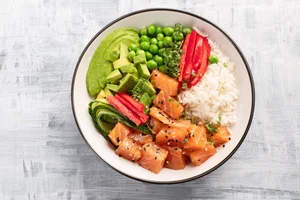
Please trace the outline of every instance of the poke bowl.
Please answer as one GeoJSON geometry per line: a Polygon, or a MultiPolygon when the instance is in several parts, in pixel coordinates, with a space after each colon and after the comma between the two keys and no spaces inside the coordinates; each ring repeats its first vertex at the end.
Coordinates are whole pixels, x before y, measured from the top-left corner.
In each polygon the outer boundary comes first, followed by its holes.
{"type": "Polygon", "coordinates": [[[71,93],[73,114],[80,132],[85,141],[100,158],[117,171],[132,178],[142,181],[154,183],[179,183],[195,179],[210,173],[226,162],[237,150],[244,140],[250,127],[254,111],[255,100],[254,83],[249,66],[242,52],[230,37],[216,25],[197,15],[183,11],[171,9],[160,9],[156,8],[136,11],[123,16],[110,23],[103,28],[92,38],[83,51],[77,63],[73,77],[71,93]]]}

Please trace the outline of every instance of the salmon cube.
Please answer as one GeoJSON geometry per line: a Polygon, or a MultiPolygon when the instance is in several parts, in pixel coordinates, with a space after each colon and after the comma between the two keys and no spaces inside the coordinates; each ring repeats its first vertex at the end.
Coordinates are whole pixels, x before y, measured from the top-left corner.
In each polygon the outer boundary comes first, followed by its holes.
{"type": "Polygon", "coordinates": [[[157,174],[158,173],[160,172],[163,167],[164,164],[168,154],[168,151],[163,148],[157,144],[153,142],[149,143],[147,143],[142,146],[141,155],[141,157],[139,161],[140,166],[141,166],[150,171],[157,174]]]}
{"type": "Polygon", "coordinates": [[[206,148],[207,140],[206,129],[204,126],[200,126],[192,124],[188,130],[187,138],[186,139],[184,143],[184,149],[190,150],[202,150],[206,148]]]}
{"type": "Polygon", "coordinates": [[[113,144],[116,146],[119,146],[119,143],[125,139],[131,131],[131,129],[125,125],[121,123],[117,123],[113,129],[114,130],[111,130],[108,136],[113,144]]]}
{"type": "Polygon", "coordinates": [[[181,149],[178,147],[173,147],[165,146],[164,148],[168,151],[168,155],[166,159],[165,165],[164,166],[171,169],[177,170],[184,169],[187,163],[187,158],[183,153],[182,149],[181,149]]]}
{"type": "Polygon", "coordinates": [[[167,127],[167,128],[161,130],[156,136],[155,141],[160,145],[176,146],[180,146],[183,145],[184,140],[186,135],[186,129],[178,128],[167,127]]]}
{"type": "Polygon", "coordinates": [[[142,144],[148,143],[153,141],[153,139],[152,135],[142,133],[142,132],[136,130],[132,130],[132,132],[128,135],[128,139],[129,138],[137,142],[138,143],[144,145],[142,144]]]}
{"type": "Polygon", "coordinates": [[[156,135],[162,128],[166,127],[167,126],[155,118],[151,117],[149,121],[149,126],[152,132],[152,134],[156,135]]]}
{"type": "Polygon", "coordinates": [[[214,146],[217,147],[229,141],[230,136],[230,132],[228,131],[227,127],[223,126],[219,126],[221,127],[218,127],[218,132],[216,133],[212,133],[210,134],[210,138],[213,142],[214,140],[214,146]]]}
{"type": "Polygon", "coordinates": [[[119,144],[119,146],[116,151],[116,154],[130,161],[137,161],[140,159],[141,155],[141,145],[140,145],[132,139],[126,138],[119,144]]]}
{"type": "Polygon", "coordinates": [[[209,145],[207,144],[205,148],[206,149],[200,150],[198,150],[191,152],[190,157],[192,163],[197,166],[201,165],[203,163],[212,156],[216,153],[216,150],[214,146],[213,145],[209,145]]]}
{"type": "Polygon", "coordinates": [[[158,88],[163,91],[170,96],[176,96],[178,92],[178,85],[179,85],[178,81],[157,70],[153,70],[151,77],[151,83],[157,88],[158,88]]]}
{"type": "Polygon", "coordinates": [[[153,101],[153,104],[157,107],[168,114],[171,118],[175,119],[179,119],[184,110],[183,106],[176,100],[175,99],[171,97],[162,90],[161,90],[153,101]]]}

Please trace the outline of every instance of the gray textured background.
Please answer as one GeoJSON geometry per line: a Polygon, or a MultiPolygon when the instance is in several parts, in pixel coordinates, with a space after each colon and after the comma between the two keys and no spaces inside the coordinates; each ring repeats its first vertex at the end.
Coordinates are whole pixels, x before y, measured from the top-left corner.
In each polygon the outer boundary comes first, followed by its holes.
{"type": "Polygon", "coordinates": [[[130,199],[135,200],[152,199],[300,199],[300,80],[300,0],[207,0],[203,1],[191,0],[164,1],[128,0],[121,1],[95,0],[43,0],[0,0],[0,198],[5,200],[34,199],[130,199]],[[183,184],[175,185],[155,185],[142,183],[123,176],[112,169],[95,155],[84,142],[75,124],[72,114],[70,102],[70,91],[72,75],[79,55],[92,36],[110,21],[123,14],[146,7],[169,7],[183,9],[200,15],[219,25],[223,29],[239,44],[250,64],[256,84],[256,111],[252,126],[246,139],[240,148],[228,162],[214,172],[203,178],[183,184]]]}

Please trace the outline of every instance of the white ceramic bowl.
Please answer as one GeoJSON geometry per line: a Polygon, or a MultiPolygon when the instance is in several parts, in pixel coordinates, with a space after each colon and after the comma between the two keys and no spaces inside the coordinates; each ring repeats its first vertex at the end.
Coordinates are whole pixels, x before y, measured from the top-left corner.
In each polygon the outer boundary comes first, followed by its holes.
{"type": "Polygon", "coordinates": [[[214,24],[203,18],[187,12],[169,9],[148,9],[130,13],[119,18],[110,23],[97,33],[86,46],[79,59],[74,73],[72,87],[72,104],[74,116],[79,129],[83,137],[96,154],[112,167],[123,174],[142,181],[157,183],[177,183],[186,181],[201,177],[215,170],[227,161],[239,147],[243,141],[249,129],[252,120],[254,109],[254,85],[251,73],[247,62],[241,51],[229,36],[214,24]],[[169,25],[174,25],[176,22],[191,27],[196,25],[206,32],[212,40],[219,44],[225,55],[229,56],[232,61],[236,63],[235,71],[234,71],[238,88],[240,92],[240,97],[238,101],[237,108],[238,123],[232,127],[232,135],[231,140],[227,143],[225,148],[219,148],[216,154],[200,166],[196,167],[189,164],[184,170],[172,170],[165,168],[157,175],[143,168],[138,165],[116,155],[114,151],[106,140],[98,133],[88,112],[88,104],[93,98],[88,94],[85,81],[86,75],[90,61],[97,47],[104,38],[113,30],[123,27],[131,27],[139,29],[150,24],[169,25]]]}

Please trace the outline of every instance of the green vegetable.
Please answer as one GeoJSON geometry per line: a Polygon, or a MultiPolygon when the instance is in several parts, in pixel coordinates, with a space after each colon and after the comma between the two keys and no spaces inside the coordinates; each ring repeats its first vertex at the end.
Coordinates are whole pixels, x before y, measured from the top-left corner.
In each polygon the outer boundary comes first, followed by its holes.
{"type": "Polygon", "coordinates": [[[153,35],[157,32],[156,31],[155,25],[152,24],[148,26],[147,29],[149,35],[153,35]]]}
{"type": "Polygon", "coordinates": [[[106,140],[110,141],[109,137],[108,136],[109,133],[118,122],[120,122],[132,128],[142,132],[143,133],[147,134],[151,134],[151,130],[144,126],[137,126],[131,121],[126,117],[117,111],[117,110],[107,103],[107,101],[103,99],[100,100],[95,100],[89,103],[89,113],[91,116],[97,129],[100,133],[106,140]]]}
{"type": "Polygon", "coordinates": [[[140,44],[140,48],[145,51],[146,51],[150,48],[150,44],[147,42],[143,42],[140,44]]]}
{"type": "Polygon", "coordinates": [[[205,125],[209,132],[211,133],[215,132],[216,133],[218,131],[216,126],[209,122],[208,121],[205,125]]]}
{"type": "Polygon", "coordinates": [[[164,46],[168,46],[173,42],[172,37],[168,36],[166,36],[163,40],[163,44],[164,46]]]}
{"type": "Polygon", "coordinates": [[[140,79],[139,79],[137,83],[134,88],[133,88],[131,92],[132,92],[134,98],[138,100],[139,100],[144,93],[148,93],[150,97],[151,96],[152,96],[156,94],[156,91],[153,86],[148,80],[142,78],[140,79]]]}
{"type": "Polygon", "coordinates": [[[149,49],[149,52],[153,54],[157,54],[158,52],[158,46],[154,44],[152,44],[149,49]]]}
{"type": "Polygon", "coordinates": [[[147,67],[151,70],[155,69],[157,67],[157,63],[153,60],[149,60],[147,63],[147,67]]]}
{"type": "Polygon", "coordinates": [[[119,69],[123,74],[128,74],[128,73],[133,75],[137,77],[139,77],[139,75],[137,69],[133,66],[135,65],[131,63],[131,64],[123,66],[119,69]]]}
{"type": "Polygon", "coordinates": [[[149,52],[145,52],[145,54],[147,61],[152,59],[153,57],[153,55],[149,52]]]}
{"type": "Polygon", "coordinates": [[[120,54],[120,50],[119,49],[115,49],[117,50],[112,50],[114,51],[110,52],[107,58],[107,60],[112,61],[112,62],[118,59],[119,59],[120,54]]]}
{"type": "Polygon", "coordinates": [[[180,32],[177,32],[177,31],[173,33],[173,39],[176,41],[182,41],[184,39],[184,35],[180,32]]]}
{"type": "Polygon", "coordinates": [[[121,28],[112,32],[105,38],[102,41],[95,51],[93,56],[90,62],[88,70],[86,77],[86,84],[88,91],[90,95],[96,95],[105,87],[106,83],[106,79],[107,75],[113,71],[113,63],[107,60],[109,54],[114,50],[120,48],[120,43],[124,43],[125,45],[129,45],[133,43],[138,43],[139,39],[138,32],[136,29],[128,28],[121,28]]]}
{"type": "Polygon", "coordinates": [[[158,33],[157,36],[156,36],[158,41],[162,41],[164,38],[164,34],[162,33],[158,33]]]}
{"type": "Polygon", "coordinates": [[[166,66],[164,65],[160,66],[159,65],[158,70],[161,72],[167,74],[167,70],[168,71],[166,66]]]}
{"type": "Polygon", "coordinates": [[[222,116],[220,114],[218,117],[217,125],[220,126],[221,126],[222,116]]]}
{"type": "Polygon", "coordinates": [[[182,84],[182,88],[185,89],[189,88],[187,87],[187,83],[183,82],[182,84]]]}
{"type": "Polygon", "coordinates": [[[209,60],[210,63],[212,64],[216,63],[217,65],[218,61],[218,57],[215,55],[210,55],[209,60]]]}
{"type": "Polygon", "coordinates": [[[148,69],[146,64],[137,64],[136,67],[138,71],[140,76],[143,78],[148,79],[150,77],[150,73],[148,69]]]}
{"type": "Polygon", "coordinates": [[[138,63],[145,64],[146,62],[146,58],[145,54],[138,54],[140,55],[135,55],[137,56],[133,57],[133,60],[134,64],[140,64],[138,63]]]}
{"type": "Polygon", "coordinates": [[[140,39],[140,42],[149,42],[150,40],[148,36],[146,35],[142,35],[140,39]]]}
{"type": "Polygon", "coordinates": [[[133,43],[129,45],[129,51],[132,51],[136,52],[138,49],[138,45],[134,43],[133,43]]]}
{"type": "Polygon", "coordinates": [[[122,75],[118,69],[117,69],[113,71],[106,77],[106,81],[111,83],[116,82],[123,77],[122,76],[122,75]]]}
{"type": "Polygon", "coordinates": [[[172,98],[171,98],[167,101],[172,102],[176,101],[172,98]]]}
{"type": "Polygon", "coordinates": [[[156,54],[153,58],[153,59],[157,64],[159,66],[163,65],[163,58],[161,56],[157,55],[156,54]]]}
{"type": "Polygon", "coordinates": [[[137,50],[136,55],[145,55],[145,51],[143,50],[139,50],[141,49],[137,50]]]}
{"type": "Polygon", "coordinates": [[[135,50],[134,52],[133,50],[129,52],[128,55],[128,59],[131,61],[133,61],[133,57],[136,56],[135,50]]]}
{"type": "Polygon", "coordinates": [[[112,84],[107,84],[106,88],[112,91],[117,92],[118,92],[118,85],[112,84]]]}
{"type": "Polygon", "coordinates": [[[163,31],[162,27],[160,26],[156,26],[156,34],[162,33],[163,31]]]}
{"type": "Polygon", "coordinates": [[[158,41],[157,45],[159,48],[163,48],[164,47],[163,42],[164,41],[158,41]]]}
{"type": "Polygon", "coordinates": [[[167,36],[171,36],[173,34],[174,30],[172,27],[167,26],[167,28],[166,26],[163,30],[163,33],[167,36]]]}
{"type": "Polygon", "coordinates": [[[191,29],[189,28],[184,28],[183,31],[183,33],[185,36],[191,33],[191,29]]]}
{"type": "Polygon", "coordinates": [[[181,49],[180,49],[182,41],[177,41],[172,43],[167,47],[163,48],[159,50],[159,54],[163,59],[165,67],[164,70],[166,74],[174,78],[177,78],[179,74],[179,66],[181,55],[181,49]]]}
{"type": "Polygon", "coordinates": [[[147,107],[148,107],[152,104],[152,100],[148,93],[144,93],[139,100],[139,102],[146,106],[147,107]]]}
{"type": "Polygon", "coordinates": [[[158,42],[159,41],[155,38],[152,38],[150,41],[151,44],[155,44],[155,46],[158,42]]]}
{"type": "Polygon", "coordinates": [[[140,31],[140,36],[147,35],[148,33],[147,34],[147,29],[145,28],[141,28],[140,31]]]}

